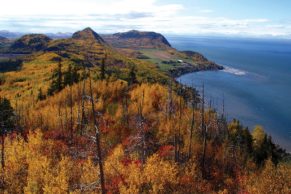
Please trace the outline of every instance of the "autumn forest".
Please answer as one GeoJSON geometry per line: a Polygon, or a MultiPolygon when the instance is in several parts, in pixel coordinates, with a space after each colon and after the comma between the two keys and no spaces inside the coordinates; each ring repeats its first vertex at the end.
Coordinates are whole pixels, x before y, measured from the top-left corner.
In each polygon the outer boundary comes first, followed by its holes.
{"type": "MultiPolygon", "coordinates": [[[[1,52],[11,56],[0,60],[0,101],[1,159],[0,187],[1,193],[129,193],[255,193],[291,193],[291,170],[290,155],[272,140],[260,125],[250,130],[237,120],[228,121],[224,112],[216,110],[205,100],[205,93],[203,85],[199,90],[182,85],[175,80],[175,75],[192,71],[207,70],[216,70],[222,68],[197,53],[184,53],[172,48],[160,34],[149,34],[136,32],[108,37],[102,37],[89,28],[74,33],[72,38],[60,39],[52,39],[42,35],[26,35],[15,41],[1,45],[1,52]],[[182,58],[186,63],[173,62],[167,58],[168,62],[154,61],[149,51],[174,58],[182,58]]],[[[224,102],[220,102],[223,111],[224,102]]]]}

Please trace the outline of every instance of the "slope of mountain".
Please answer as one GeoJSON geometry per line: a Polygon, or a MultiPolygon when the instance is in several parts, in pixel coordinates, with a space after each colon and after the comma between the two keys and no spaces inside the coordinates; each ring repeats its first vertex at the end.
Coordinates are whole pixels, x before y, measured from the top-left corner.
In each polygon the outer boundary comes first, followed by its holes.
{"type": "Polygon", "coordinates": [[[135,66],[140,79],[145,79],[164,80],[165,76],[158,70],[157,66],[151,63],[127,57],[113,48],[100,36],[90,28],[86,28],[73,34],[72,38],[64,39],[54,40],[50,42],[46,51],[49,52],[53,52],[57,53],[63,57],[69,59],[73,63],[77,65],[84,65],[94,66],[99,69],[103,62],[104,61],[108,73],[113,75],[119,74],[116,76],[125,80],[131,66],[135,66]]]}
{"type": "Polygon", "coordinates": [[[85,29],[74,33],[71,38],[65,38],[61,39],[57,38],[53,40],[46,35],[36,34],[26,35],[17,40],[8,48],[7,45],[2,44],[1,53],[31,53],[39,51],[54,52],[58,52],[63,56],[69,58],[73,61],[78,63],[86,58],[88,53],[90,53],[90,57],[95,63],[100,65],[106,54],[111,66],[124,66],[128,63],[128,58],[137,59],[141,62],[151,63],[152,65],[157,67],[163,72],[175,77],[185,73],[204,70],[218,70],[224,68],[210,61],[209,61],[201,54],[194,52],[181,52],[173,48],[164,36],[161,34],[153,32],[142,32],[134,30],[122,33],[118,33],[111,35],[99,35],[90,28],[85,29]],[[127,58],[127,59],[121,61],[120,58],[127,58]]]}
{"type": "Polygon", "coordinates": [[[179,76],[183,74],[195,71],[210,70],[218,70],[223,69],[223,67],[212,62],[207,60],[204,56],[199,53],[190,51],[182,52],[179,51],[174,48],[172,48],[170,44],[164,36],[158,33],[152,32],[142,32],[134,30],[127,32],[122,33],[118,33],[111,35],[103,35],[103,38],[114,47],[126,56],[136,58],[142,60],[151,62],[157,65],[161,71],[165,72],[175,77],[179,76]]]}
{"type": "Polygon", "coordinates": [[[18,39],[10,46],[9,51],[9,52],[14,53],[30,53],[40,51],[45,49],[51,39],[45,35],[41,34],[28,34],[30,35],[25,35],[18,39]]]}
{"type": "Polygon", "coordinates": [[[95,32],[91,29],[90,28],[86,28],[86,29],[74,33],[71,38],[54,40],[49,43],[47,48],[44,50],[48,51],[63,52],[79,54],[83,54],[90,51],[91,53],[94,52],[94,54],[101,54],[100,55],[104,54],[105,50],[105,46],[106,44],[104,40],[95,32]],[[98,49],[97,53],[96,52],[98,49]]]}
{"type": "Polygon", "coordinates": [[[118,33],[111,35],[104,36],[104,39],[109,43],[115,47],[122,48],[167,48],[172,46],[170,44],[164,36],[158,33],[152,32],[143,32],[134,30],[122,33],[118,33]]]}
{"type": "Polygon", "coordinates": [[[72,36],[73,39],[82,40],[93,40],[101,44],[105,43],[105,42],[101,36],[100,36],[90,28],[85,28],[85,29],[81,31],[75,32],[72,36]]]}
{"type": "Polygon", "coordinates": [[[8,39],[4,37],[0,36],[0,48],[4,47],[6,45],[10,42],[9,39],[8,39]]]}
{"type": "Polygon", "coordinates": [[[132,72],[136,75],[137,82],[153,82],[166,83],[169,78],[167,75],[159,70],[156,65],[149,62],[127,57],[110,46],[95,32],[91,29],[87,28],[73,34],[72,38],[64,39],[52,40],[43,35],[38,35],[34,37],[41,37],[40,43],[33,39],[37,42],[23,41],[28,39],[31,40],[31,35],[26,36],[15,42],[13,47],[10,47],[11,51],[16,53],[21,50],[15,45],[19,45],[26,49],[20,51],[34,51],[30,55],[26,56],[19,70],[17,71],[6,72],[4,75],[6,84],[1,87],[1,94],[9,96],[18,96],[21,98],[36,98],[39,88],[42,88],[43,92],[46,93],[51,82],[51,78],[54,70],[58,68],[59,61],[61,61],[61,68],[64,73],[68,69],[70,65],[77,69],[81,73],[84,66],[91,67],[93,75],[96,78],[100,77],[101,71],[101,66],[104,65],[105,69],[106,78],[113,79],[129,80],[132,72]],[[28,42],[28,44],[24,44],[23,42],[28,42]],[[29,45],[25,47],[21,45],[29,45]]]}
{"type": "Polygon", "coordinates": [[[290,193],[291,165],[284,161],[291,156],[274,143],[260,126],[255,127],[252,133],[238,121],[234,120],[228,124],[225,116],[206,106],[205,100],[200,100],[195,90],[179,84],[165,73],[176,68],[207,68],[208,60],[197,52],[179,52],[172,48],[162,49],[130,49],[126,50],[113,48],[96,33],[88,28],[74,34],[72,38],[57,40],[50,40],[44,48],[26,56],[20,68],[12,71],[0,73],[0,122],[3,128],[1,137],[2,143],[2,179],[0,183],[0,193],[172,193],[269,193],[274,190],[278,193],[290,193]],[[101,69],[105,67],[105,78],[100,78],[101,69]],[[50,89],[57,85],[58,89],[49,94],[50,89]],[[103,173],[105,182],[100,181],[103,173]],[[154,61],[165,66],[156,65],[154,61]],[[126,56],[118,51],[126,52],[126,56]],[[144,59],[136,59],[142,55],[144,59]]]}
{"type": "MultiPolygon", "coordinates": [[[[84,66],[91,67],[95,77],[97,78],[101,76],[101,70],[105,68],[106,77],[111,78],[120,79],[128,81],[134,73],[138,82],[157,82],[165,84],[173,77],[189,72],[203,70],[216,70],[221,69],[221,66],[209,61],[200,54],[192,52],[181,52],[171,47],[167,40],[163,40],[160,35],[156,35],[144,33],[136,33],[134,30],[127,34],[119,34],[120,39],[136,39],[139,43],[152,36],[156,37],[159,44],[163,44],[163,48],[154,48],[156,44],[155,41],[151,48],[138,47],[132,48],[114,48],[106,41],[107,39],[99,35],[90,28],[86,28],[73,34],[71,38],[53,40],[44,35],[36,34],[30,35],[26,35],[14,42],[9,49],[10,53],[32,53],[28,56],[26,56],[17,72],[9,72],[5,73],[8,85],[6,89],[1,89],[13,95],[30,96],[32,92],[35,95],[41,86],[45,93],[51,80],[53,70],[57,68],[60,60],[62,65],[62,71],[66,71],[70,65],[76,67],[81,72],[84,66]],[[33,86],[29,83],[33,80],[33,86]],[[11,91],[11,87],[16,89],[11,91]],[[140,35],[143,35],[140,39],[140,35]]],[[[151,41],[146,41],[145,45],[151,46],[151,41]]]]}

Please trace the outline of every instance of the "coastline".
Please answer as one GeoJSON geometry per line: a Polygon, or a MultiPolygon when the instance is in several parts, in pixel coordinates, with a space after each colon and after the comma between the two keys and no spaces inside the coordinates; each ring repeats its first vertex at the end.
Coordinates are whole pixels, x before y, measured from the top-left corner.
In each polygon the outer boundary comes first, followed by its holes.
{"type": "Polygon", "coordinates": [[[191,73],[203,71],[220,71],[226,69],[222,66],[219,65],[215,67],[209,67],[201,68],[193,66],[191,67],[181,67],[171,70],[170,71],[171,76],[175,78],[177,78],[186,74],[191,73]]]}
{"type": "Polygon", "coordinates": [[[170,75],[175,78],[177,78],[183,75],[190,73],[204,71],[217,71],[224,70],[225,68],[224,66],[216,64],[216,63],[208,61],[206,65],[206,63],[202,64],[201,63],[199,64],[193,65],[188,63],[184,63],[183,66],[172,68],[174,69],[169,70],[170,75]]]}
{"type": "Polygon", "coordinates": [[[200,52],[185,50],[187,51],[177,51],[186,56],[186,59],[190,59],[192,61],[190,62],[182,62],[180,66],[177,66],[170,70],[169,71],[172,77],[176,78],[186,74],[195,72],[204,71],[214,71],[223,70],[226,68],[225,67],[207,59],[203,54],[199,53],[200,52]]]}

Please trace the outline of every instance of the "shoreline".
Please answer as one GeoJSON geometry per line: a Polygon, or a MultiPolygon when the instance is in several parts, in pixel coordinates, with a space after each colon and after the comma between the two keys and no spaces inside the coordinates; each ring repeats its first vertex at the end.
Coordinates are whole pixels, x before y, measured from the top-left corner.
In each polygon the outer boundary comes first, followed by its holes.
{"type": "MultiPolygon", "coordinates": [[[[288,153],[291,154],[291,149],[290,145],[286,139],[282,138],[281,134],[280,136],[274,129],[277,127],[268,127],[268,125],[262,123],[265,123],[263,122],[260,123],[258,122],[251,124],[247,122],[249,121],[244,119],[246,118],[243,118],[232,116],[229,115],[228,122],[229,122],[234,118],[238,119],[244,126],[250,129],[250,131],[257,125],[261,125],[264,127],[265,133],[273,139],[275,144],[279,146],[288,153]]],[[[187,72],[178,76],[179,77],[175,77],[175,80],[180,84],[190,87],[192,87],[192,86],[185,83],[178,78],[180,77],[189,74],[198,72],[209,71],[209,72],[213,71],[220,71],[218,70],[213,69],[207,70],[198,70],[197,71],[187,72]]],[[[221,70],[227,70],[228,66],[221,66],[224,68],[221,70]]],[[[241,76],[239,73],[239,75],[236,73],[232,73],[230,73],[235,75],[233,76],[241,76]]],[[[225,73],[229,73],[231,72],[227,72],[225,73]]],[[[204,97],[207,98],[207,97],[208,96],[204,97]]]]}
{"type": "Polygon", "coordinates": [[[198,66],[193,66],[192,64],[188,64],[182,67],[178,67],[174,69],[170,70],[169,71],[170,75],[175,79],[186,74],[191,73],[205,71],[220,71],[225,69],[225,67],[221,65],[219,65],[215,63],[209,62],[212,63],[207,66],[200,64],[196,65],[198,66]]]}
{"type": "Polygon", "coordinates": [[[187,62],[183,62],[182,61],[181,66],[172,68],[174,69],[169,70],[171,76],[175,78],[179,77],[186,74],[195,72],[204,71],[214,71],[223,70],[226,68],[225,67],[207,59],[203,54],[199,53],[200,52],[185,50],[187,51],[177,51],[187,56],[185,57],[192,60],[191,63],[187,62]],[[193,60],[193,64],[192,62],[193,60]]]}

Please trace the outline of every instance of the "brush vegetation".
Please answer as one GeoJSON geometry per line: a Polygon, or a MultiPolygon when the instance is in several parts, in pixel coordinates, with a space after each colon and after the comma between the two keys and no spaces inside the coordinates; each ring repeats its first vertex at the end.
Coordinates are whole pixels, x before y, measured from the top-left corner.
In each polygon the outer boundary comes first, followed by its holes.
{"type": "MultiPolygon", "coordinates": [[[[21,66],[16,69],[7,69],[0,74],[1,173],[0,190],[5,193],[217,193],[291,193],[291,173],[290,156],[279,146],[273,143],[272,138],[265,133],[263,127],[257,126],[251,131],[236,120],[228,123],[223,112],[220,113],[205,105],[204,91],[199,95],[196,90],[179,84],[174,80],[169,70],[182,65],[177,59],[187,62],[200,61],[199,65],[206,70],[210,62],[201,55],[194,52],[180,52],[173,49],[168,44],[164,44],[165,48],[124,48],[114,47],[90,28],[74,33],[72,38],[33,43],[33,47],[40,44],[42,49],[33,50],[29,45],[30,53],[21,57],[21,66]]],[[[137,37],[132,35],[123,37],[124,39],[137,37]]]]}

